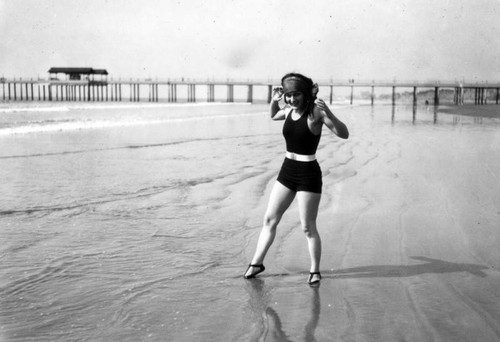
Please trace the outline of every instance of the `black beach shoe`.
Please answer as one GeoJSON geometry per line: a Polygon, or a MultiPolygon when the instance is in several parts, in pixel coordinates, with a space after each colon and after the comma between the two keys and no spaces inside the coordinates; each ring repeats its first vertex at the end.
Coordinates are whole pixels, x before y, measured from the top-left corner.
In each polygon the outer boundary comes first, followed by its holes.
{"type": "Polygon", "coordinates": [[[260,264],[258,265],[250,264],[247,269],[244,276],[245,279],[250,279],[255,278],[256,275],[264,271],[265,269],[264,265],[260,264]],[[248,275],[247,276],[248,271],[251,267],[258,268],[258,270],[248,275]]]}
{"type": "Polygon", "coordinates": [[[310,272],[308,280],[308,284],[310,285],[314,285],[319,284],[322,277],[320,272],[310,272]],[[318,279],[314,281],[312,281],[314,275],[318,275],[318,279]]]}

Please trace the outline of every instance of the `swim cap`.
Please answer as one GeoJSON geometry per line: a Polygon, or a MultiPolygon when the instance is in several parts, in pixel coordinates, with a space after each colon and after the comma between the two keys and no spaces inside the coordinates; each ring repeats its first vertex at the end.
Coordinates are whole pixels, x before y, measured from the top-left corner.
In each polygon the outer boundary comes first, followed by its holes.
{"type": "Polygon", "coordinates": [[[305,80],[295,76],[290,76],[292,77],[285,78],[282,82],[283,89],[285,94],[292,92],[297,92],[295,91],[301,92],[305,95],[309,94],[311,91],[310,92],[310,87],[305,80]]]}

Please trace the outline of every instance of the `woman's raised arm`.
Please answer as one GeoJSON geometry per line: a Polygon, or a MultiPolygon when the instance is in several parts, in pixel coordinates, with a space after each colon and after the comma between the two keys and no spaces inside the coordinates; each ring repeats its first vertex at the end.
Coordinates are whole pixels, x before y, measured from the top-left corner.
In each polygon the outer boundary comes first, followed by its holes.
{"type": "Polygon", "coordinates": [[[276,120],[283,120],[287,117],[286,116],[284,109],[281,109],[279,105],[279,101],[280,101],[283,95],[283,89],[280,87],[273,89],[273,95],[271,100],[270,109],[270,115],[271,119],[276,120]]]}
{"type": "Polygon", "coordinates": [[[314,111],[319,110],[322,118],[323,123],[335,134],[339,137],[346,140],[349,136],[349,132],[345,124],[341,121],[334,115],[326,104],[322,99],[318,99],[315,101],[316,105],[314,111]]]}

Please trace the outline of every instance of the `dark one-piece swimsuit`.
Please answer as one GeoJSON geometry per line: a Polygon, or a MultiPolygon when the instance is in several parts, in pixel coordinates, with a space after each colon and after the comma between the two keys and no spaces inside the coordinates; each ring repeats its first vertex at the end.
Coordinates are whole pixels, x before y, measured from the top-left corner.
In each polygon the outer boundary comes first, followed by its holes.
{"type": "MultiPolygon", "coordinates": [[[[277,179],[280,183],[291,190],[296,192],[301,191],[306,191],[316,193],[321,193],[322,187],[322,175],[320,167],[317,160],[309,161],[299,161],[285,158],[277,179]]],[[[307,120],[309,115],[304,114],[297,120],[293,120],[290,112],[287,117],[283,126],[283,133],[286,143],[287,151],[290,152],[303,155],[315,155],[320,140],[321,134],[315,135],[309,129],[307,120]]]]}

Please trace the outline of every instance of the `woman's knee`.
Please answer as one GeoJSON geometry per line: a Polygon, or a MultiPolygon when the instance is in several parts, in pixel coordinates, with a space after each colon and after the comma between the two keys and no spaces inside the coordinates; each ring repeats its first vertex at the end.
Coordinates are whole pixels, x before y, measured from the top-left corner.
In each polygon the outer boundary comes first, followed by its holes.
{"type": "Polygon", "coordinates": [[[308,238],[317,236],[318,234],[316,224],[316,222],[312,221],[308,222],[303,222],[302,225],[302,229],[304,233],[308,238]]]}
{"type": "Polygon", "coordinates": [[[277,226],[281,218],[276,215],[272,214],[267,214],[264,216],[264,220],[263,224],[265,228],[266,227],[270,229],[276,229],[277,226]]]}

